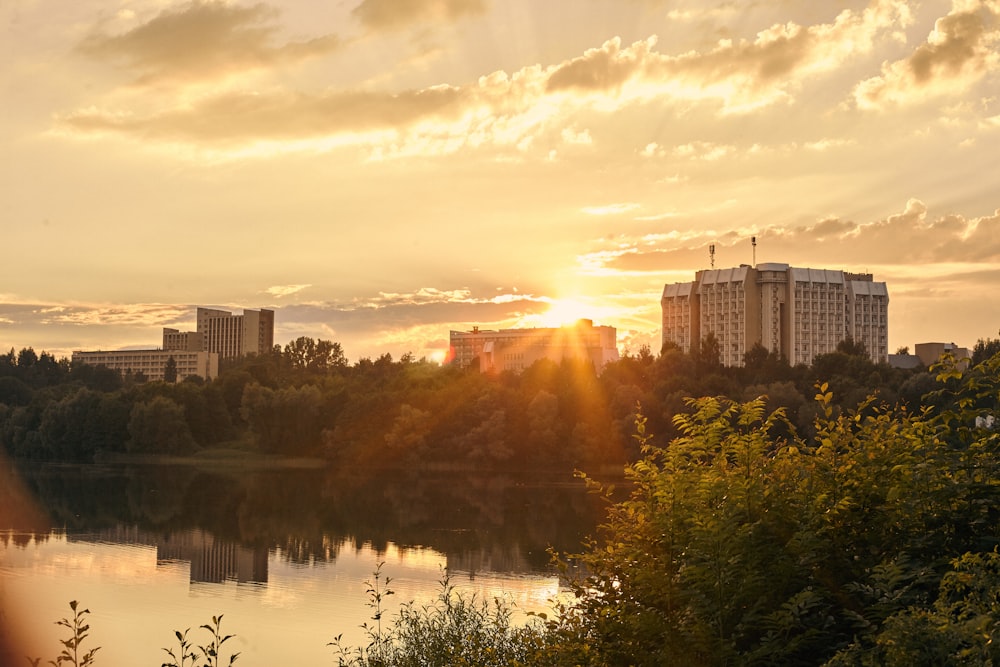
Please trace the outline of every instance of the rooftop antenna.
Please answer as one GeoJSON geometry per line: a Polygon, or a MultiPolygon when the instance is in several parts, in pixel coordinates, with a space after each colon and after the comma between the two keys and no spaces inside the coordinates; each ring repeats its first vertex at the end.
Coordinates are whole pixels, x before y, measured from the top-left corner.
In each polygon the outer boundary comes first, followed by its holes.
{"type": "Polygon", "coordinates": [[[757,244],[755,235],[751,237],[752,251],[752,266],[756,268],[756,246],[757,244]]]}
{"type": "Polygon", "coordinates": [[[715,244],[710,244],[709,248],[710,258],[710,268],[714,269],[715,249],[716,249],[715,244]]]}

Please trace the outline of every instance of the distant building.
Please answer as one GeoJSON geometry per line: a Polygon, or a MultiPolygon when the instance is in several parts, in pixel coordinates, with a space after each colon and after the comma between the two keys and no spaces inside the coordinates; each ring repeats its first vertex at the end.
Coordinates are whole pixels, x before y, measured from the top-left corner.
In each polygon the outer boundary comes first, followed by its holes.
{"type": "Polygon", "coordinates": [[[204,335],[198,332],[182,332],[176,329],[163,328],[163,337],[162,348],[168,350],[199,351],[204,350],[204,335]]]}
{"type": "Polygon", "coordinates": [[[917,355],[908,353],[888,354],[888,363],[891,367],[906,370],[911,370],[920,368],[924,366],[921,360],[917,355]]]}
{"type": "Polygon", "coordinates": [[[929,342],[927,343],[917,343],[914,347],[914,352],[924,366],[929,367],[938,362],[943,355],[947,353],[951,354],[957,361],[966,365],[971,362],[972,355],[971,351],[967,348],[958,347],[955,343],[947,343],[929,342]]]}
{"type": "Polygon", "coordinates": [[[216,353],[223,359],[236,358],[251,354],[259,354],[272,350],[274,338],[274,311],[265,309],[257,310],[244,310],[242,315],[234,315],[230,312],[199,307],[196,314],[196,332],[182,332],[176,329],[163,328],[163,348],[168,350],[205,351],[216,353]]]}
{"type": "Polygon", "coordinates": [[[694,282],[666,284],[661,298],[662,318],[662,344],[673,343],[688,353],[711,333],[719,345],[721,363],[727,366],[742,366],[748,351],[759,344],[769,351],[780,353],[792,364],[810,364],[817,355],[835,351],[838,343],[848,338],[863,345],[874,363],[886,362],[888,357],[888,294],[885,282],[874,282],[872,274],[857,274],[834,270],[799,268],[777,263],[765,263],[760,265],[697,271],[694,282]]]}
{"type": "Polygon", "coordinates": [[[522,371],[541,359],[548,359],[557,362],[567,359],[590,359],[598,373],[607,363],[619,359],[616,328],[608,326],[594,326],[591,320],[580,320],[574,325],[555,328],[481,330],[477,327],[468,332],[451,331],[449,361],[466,368],[478,358],[480,372],[522,371]]]}
{"type": "Polygon", "coordinates": [[[150,381],[163,381],[165,369],[169,359],[173,357],[177,370],[177,380],[180,381],[189,376],[198,376],[205,380],[210,380],[218,376],[219,355],[213,352],[152,349],[140,350],[94,351],[73,351],[71,359],[72,364],[82,364],[94,366],[103,366],[116,371],[123,375],[140,373],[150,381]]]}

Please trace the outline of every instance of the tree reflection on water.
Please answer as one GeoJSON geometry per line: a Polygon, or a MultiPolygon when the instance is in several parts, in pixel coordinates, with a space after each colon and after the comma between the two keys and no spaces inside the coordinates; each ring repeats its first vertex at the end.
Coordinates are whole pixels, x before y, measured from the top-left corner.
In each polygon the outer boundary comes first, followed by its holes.
{"type": "Polygon", "coordinates": [[[571,477],[457,473],[395,473],[325,469],[205,471],[191,466],[28,466],[19,471],[20,482],[34,498],[44,520],[36,514],[29,525],[0,527],[25,529],[40,536],[49,529],[64,530],[71,539],[94,539],[155,545],[164,560],[191,560],[193,580],[212,580],[221,570],[195,566],[196,561],[241,563],[229,579],[266,581],[267,555],[272,552],[293,565],[335,561],[342,549],[364,545],[383,553],[391,544],[401,548],[431,548],[447,556],[449,568],[471,572],[482,570],[511,573],[548,572],[550,547],[563,552],[579,551],[581,540],[593,532],[603,506],[571,477]]]}

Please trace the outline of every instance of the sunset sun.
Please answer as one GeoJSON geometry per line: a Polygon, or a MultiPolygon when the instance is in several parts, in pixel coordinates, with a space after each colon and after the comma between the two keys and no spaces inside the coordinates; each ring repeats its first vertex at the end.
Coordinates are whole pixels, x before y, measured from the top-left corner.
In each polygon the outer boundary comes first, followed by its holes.
{"type": "Polygon", "coordinates": [[[557,327],[571,325],[581,319],[595,319],[595,308],[591,305],[576,299],[556,299],[551,301],[547,310],[539,316],[542,327],[557,327]]]}

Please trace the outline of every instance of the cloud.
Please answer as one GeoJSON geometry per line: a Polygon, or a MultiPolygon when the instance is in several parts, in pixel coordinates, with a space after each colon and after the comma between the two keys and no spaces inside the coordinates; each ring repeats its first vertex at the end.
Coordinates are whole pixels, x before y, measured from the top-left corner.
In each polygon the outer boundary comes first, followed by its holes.
{"type": "Polygon", "coordinates": [[[715,161],[729,156],[736,151],[736,147],[732,145],[725,145],[708,142],[697,141],[675,147],[673,151],[673,155],[680,158],[704,161],[715,161]]]}
{"type": "Polygon", "coordinates": [[[693,51],[675,57],[654,52],[656,37],[623,48],[618,37],[554,69],[548,77],[547,87],[550,92],[573,91],[607,94],[626,94],[625,89],[632,86],[634,95],[670,95],[682,100],[718,99],[728,112],[744,112],[788,98],[796,87],[808,77],[836,69],[841,63],[871,51],[875,37],[880,31],[909,23],[910,17],[906,3],[898,0],[882,0],[860,12],[845,10],[831,23],[804,27],[794,23],[776,24],[758,33],[755,40],[720,40],[714,49],[706,52],[693,51]]]}
{"type": "Polygon", "coordinates": [[[307,139],[313,137],[391,129],[437,118],[453,118],[460,113],[461,92],[448,86],[392,94],[369,92],[333,92],[317,95],[309,95],[278,91],[267,93],[231,93],[210,98],[194,108],[178,108],[146,117],[108,113],[93,109],[76,112],[63,119],[63,125],[81,132],[114,133],[164,141],[231,144],[250,141],[307,139]]]}
{"type": "Polygon", "coordinates": [[[268,67],[329,53],[341,46],[336,36],[326,35],[308,40],[275,45],[277,10],[262,4],[247,7],[222,2],[197,0],[184,5],[166,10],[144,23],[118,34],[111,34],[98,30],[87,36],[79,46],[80,51],[93,57],[119,62],[138,73],[137,84],[176,80],[187,81],[210,79],[233,72],[268,67]]]}
{"type": "Polygon", "coordinates": [[[465,17],[484,13],[487,8],[486,0],[364,0],[351,12],[364,26],[372,30],[386,30],[397,29],[413,23],[436,21],[452,22],[465,17]]]}
{"type": "MultiPolygon", "coordinates": [[[[269,142],[282,142],[280,150],[322,151],[345,143],[371,147],[374,160],[409,155],[445,155],[486,146],[511,150],[514,157],[538,144],[549,155],[554,141],[534,141],[550,132],[565,144],[592,143],[590,132],[571,129],[580,112],[609,115],[635,105],[672,105],[707,100],[726,113],[746,112],[790,98],[804,79],[833,70],[845,61],[871,51],[874,37],[909,20],[905,1],[882,0],[861,12],[845,10],[831,23],[804,27],[792,23],[776,24],[749,40],[722,40],[710,51],[669,55],[656,51],[656,36],[626,46],[616,37],[574,59],[548,66],[530,65],[511,73],[496,71],[464,86],[438,85],[399,91],[357,90],[297,91],[279,89],[222,92],[179,102],[170,99],[160,109],[138,114],[134,109],[84,108],[65,114],[57,121],[61,130],[71,135],[111,134],[152,143],[176,144],[234,152],[269,142]]],[[[263,20],[272,13],[261,6],[242,9],[195,3],[116,38],[96,39],[90,48],[125,56],[154,75],[177,74],[250,65],[279,57],[283,50],[265,46],[274,30],[263,20]],[[220,46],[194,46],[197,53],[172,64],[172,42],[140,39],[142,29],[170,34],[167,26],[201,12],[221,15],[214,29],[222,38],[220,46]],[[149,28],[163,20],[159,31],[149,28]]],[[[403,16],[433,11],[456,15],[480,5],[475,3],[410,2],[401,4],[403,16]]],[[[375,16],[387,6],[371,0],[358,7],[375,16]]],[[[652,157],[659,147],[650,145],[647,152],[652,157]]]]}
{"type": "Polygon", "coordinates": [[[750,261],[750,236],[756,236],[758,262],[774,261],[800,266],[862,270],[868,267],[890,268],[895,274],[904,273],[912,266],[924,277],[990,270],[1000,267],[1000,208],[992,215],[970,218],[954,213],[932,217],[928,206],[919,199],[910,199],[902,210],[878,220],[860,223],[833,216],[824,218],[811,224],[789,227],[774,226],[761,229],[696,230],[686,234],[630,237],[620,236],[605,242],[605,247],[581,256],[578,261],[584,272],[597,275],[648,273],[663,274],[680,270],[692,276],[694,271],[708,267],[708,245],[717,246],[716,267],[731,266],[750,261]]]}
{"type": "Polygon", "coordinates": [[[124,326],[156,326],[177,324],[190,318],[193,308],[167,304],[128,304],[126,305],[65,305],[37,308],[32,311],[34,322],[41,325],[124,326]]]}
{"type": "Polygon", "coordinates": [[[639,204],[632,202],[622,202],[599,206],[584,207],[581,211],[585,214],[595,216],[619,215],[640,208],[639,204]]]}
{"type": "Polygon", "coordinates": [[[935,22],[935,26],[924,43],[917,47],[909,57],[882,65],[882,74],[859,83],[854,90],[855,103],[862,109],[882,109],[895,105],[915,104],[937,96],[962,94],[1000,64],[1000,53],[996,50],[1000,40],[1000,4],[994,0],[955,0],[949,13],[935,22]]]}
{"type": "Polygon", "coordinates": [[[279,298],[292,295],[312,286],[311,284],[290,284],[288,285],[278,285],[267,288],[264,292],[274,297],[279,298]]]}
{"type": "Polygon", "coordinates": [[[0,321],[11,327],[9,331],[0,330],[0,349],[29,347],[42,348],[58,357],[69,357],[73,350],[90,349],[121,349],[127,347],[156,347],[162,343],[162,328],[192,325],[195,319],[194,306],[156,303],[126,304],[88,303],[41,303],[22,299],[14,295],[6,295],[0,305],[0,321]],[[21,340],[13,340],[15,334],[21,340]]]}

